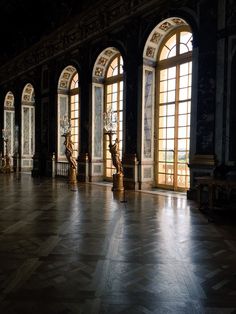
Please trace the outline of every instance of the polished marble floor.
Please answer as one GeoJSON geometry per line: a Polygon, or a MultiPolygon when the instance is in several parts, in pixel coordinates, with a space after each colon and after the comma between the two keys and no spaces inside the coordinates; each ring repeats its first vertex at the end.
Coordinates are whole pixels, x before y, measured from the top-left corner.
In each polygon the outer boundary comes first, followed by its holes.
{"type": "Polygon", "coordinates": [[[156,313],[165,314],[204,313],[221,314],[236,313],[236,218],[233,212],[216,213],[214,223],[209,223],[207,218],[197,208],[196,204],[177,194],[159,193],[146,193],[127,191],[125,197],[113,194],[108,186],[92,184],[78,184],[78,191],[71,191],[65,180],[35,179],[26,174],[17,175],[0,175],[0,314],[49,314],[110,313],[144,314],[156,313]]]}

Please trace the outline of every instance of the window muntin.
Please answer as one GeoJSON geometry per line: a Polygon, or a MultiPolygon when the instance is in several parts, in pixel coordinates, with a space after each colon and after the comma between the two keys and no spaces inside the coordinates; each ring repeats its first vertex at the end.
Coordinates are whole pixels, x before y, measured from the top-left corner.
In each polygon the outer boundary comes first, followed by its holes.
{"type": "Polygon", "coordinates": [[[160,61],[174,57],[192,51],[192,35],[190,32],[186,31],[180,31],[170,37],[164,44],[161,51],[159,61],[160,61]]]}

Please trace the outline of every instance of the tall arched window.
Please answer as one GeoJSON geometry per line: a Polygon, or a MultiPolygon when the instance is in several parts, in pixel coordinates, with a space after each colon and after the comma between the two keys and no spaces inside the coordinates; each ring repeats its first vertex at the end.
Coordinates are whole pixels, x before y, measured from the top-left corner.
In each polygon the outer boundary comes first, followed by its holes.
{"type": "MultiPolygon", "coordinates": [[[[15,136],[15,115],[14,100],[14,96],[12,92],[10,90],[6,95],[4,103],[4,127],[5,133],[7,137],[8,141],[8,153],[11,158],[12,158],[15,148],[15,140],[14,142],[15,136]]],[[[4,146],[4,154],[5,152],[5,144],[4,146]]]]}
{"type": "Polygon", "coordinates": [[[157,184],[172,187],[175,189],[187,189],[189,186],[189,170],[188,166],[189,158],[190,124],[191,100],[192,64],[192,35],[188,28],[179,28],[169,34],[168,38],[164,41],[160,50],[158,61],[157,82],[158,95],[157,99],[158,105],[157,111],[158,115],[156,122],[157,126],[157,149],[156,153],[157,171],[157,184]]]}
{"type": "MultiPolygon", "coordinates": [[[[114,141],[117,136],[119,143],[119,148],[120,156],[122,156],[123,140],[123,60],[120,54],[117,54],[111,61],[107,70],[105,78],[105,106],[104,111],[107,112],[112,111],[112,118],[116,124],[117,127],[116,134],[114,134],[112,140],[114,141]]],[[[115,169],[112,164],[111,155],[109,151],[109,140],[107,135],[105,135],[104,142],[104,150],[105,172],[104,174],[107,179],[112,177],[115,169]]]]}
{"type": "Polygon", "coordinates": [[[153,185],[170,189],[179,190],[185,190],[189,188],[189,171],[188,164],[189,160],[190,138],[191,91],[192,79],[192,34],[189,26],[183,19],[176,17],[170,17],[157,25],[150,34],[144,48],[143,61],[143,87],[142,128],[141,149],[140,153],[141,159],[140,166],[141,170],[140,177],[142,183],[153,185]]]}
{"type": "Polygon", "coordinates": [[[70,101],[69,99],[70,122],[71,128],[72,140],[74,144],[74,157],[78,157],[79,143],[79,82],[78,73],[75,73],[73,77],[72,78],[70,86],[69,95],[70,101]]]}
{"type": "Polygon", "coordinates": [[[117,127],[116,134],[113,134],[112,143],[114,143],[116,136],[120,142],[119,143],[120,156],[122,159],[123,141],[123,64],[123,59],[119,51],[114,47],[108,47],[100,53],[96,60],[93,70],[92,96],[92,119],[91,142],[91,162],[90,179],[96,181],[105,179],[110,180],[115,170],[112,164],[111,155],[109,151],[109,140],[108,135],[104,134],[104,117],[107,112],[108,116],[112,116],[112,120],[117,127]]]}
{"type": "Polygon", "coordinates": [[[22,111],[21,116],[22,120],[21,131],[21,169],[27,171],[32,170],[33,162],[32,158],[34,154],[35,150],[35,99],[34,88],[29,82],[24,88],[22,95],[22,111]]]}
{"type": "MultiPolygon", "coordinates": [[[[79,77],[76,69],[72,66],[67,66],[62,72],[59,79],[58,84],[58,139],[57,162],[58,160],[57,174],[63,174],[63,163],[67,162],[65,154],[64,138],[62,135],[63,130],[62,129],[64,124],[67,123],[70,125],[72,137],[72,140],[74,144],[74,157],[78,157],[79,147],[79,77]]],[[[68,171],[64,171],[65,176],[68,171]]]]}

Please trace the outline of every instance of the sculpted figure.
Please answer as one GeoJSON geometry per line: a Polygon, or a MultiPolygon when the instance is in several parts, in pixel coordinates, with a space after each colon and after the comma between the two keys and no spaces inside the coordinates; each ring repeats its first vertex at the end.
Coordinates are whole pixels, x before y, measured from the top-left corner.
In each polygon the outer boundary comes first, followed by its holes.
{"type": "Polygon", "coordinates": [[[77,163],[74,157],[73,156],[73,143],[71,139],[71,130],[64,135],[65,137],[64,146],[65,144],[65,154],[69,163],[71,168],[76,169],[77,169],[77,163]]]}
{"type": "Polygon", "coordinates": [[[109,143],[109,150],[111,154],[113,164],[116,169],[116,173],[119,174],[123,173],[122,165],[121,163],[119,151],[119,140],[116,138],[115,142],[112,145],[111,137],[111,133],[109,136],[110,145],[109,143]]]}

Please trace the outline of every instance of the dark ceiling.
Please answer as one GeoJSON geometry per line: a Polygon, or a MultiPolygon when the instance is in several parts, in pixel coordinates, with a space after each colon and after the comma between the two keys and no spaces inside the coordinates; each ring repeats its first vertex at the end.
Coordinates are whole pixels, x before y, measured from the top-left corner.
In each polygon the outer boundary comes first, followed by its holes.
{"type": "Polygon", "coordinates": [[[66,22],[72,17],[78,14],[89,6],[96,2],[96,0],[0,0],[0,36],[1,40],[0,49],[0,62],[2,64],[11,58],[38,41],[43,36],[51,32],[66,22]]]}

